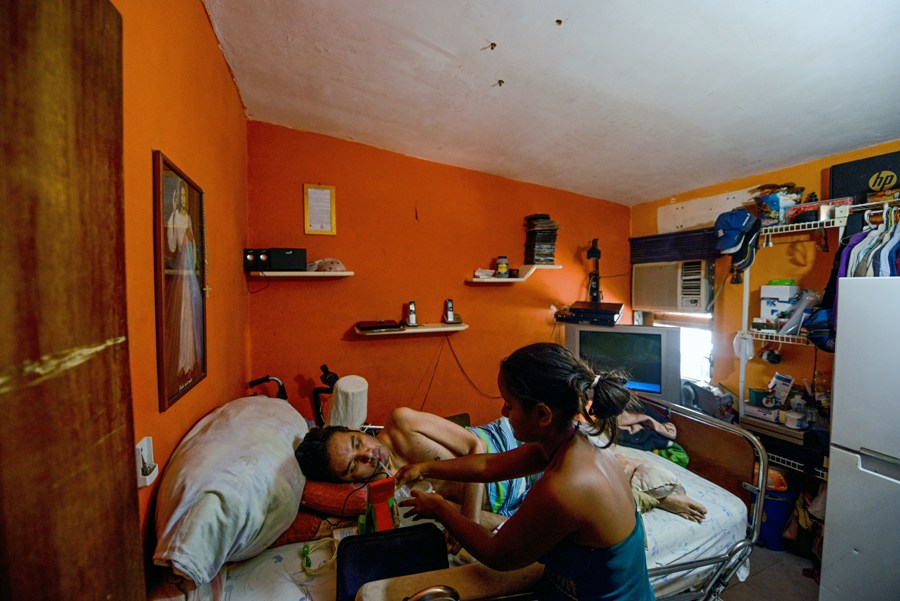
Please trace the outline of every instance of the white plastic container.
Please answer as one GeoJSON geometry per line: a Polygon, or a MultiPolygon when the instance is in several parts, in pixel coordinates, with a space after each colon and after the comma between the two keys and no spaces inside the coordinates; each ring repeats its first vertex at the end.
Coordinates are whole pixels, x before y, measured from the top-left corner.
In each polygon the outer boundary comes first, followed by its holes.
{"type": "Polygon", "coordinates": [[[760,317],[765,320],[777,323],[779,316],[790,314],[798,300],[801,290],[800,286],[782,285],[762,285],[760,291],[760,317]]]}

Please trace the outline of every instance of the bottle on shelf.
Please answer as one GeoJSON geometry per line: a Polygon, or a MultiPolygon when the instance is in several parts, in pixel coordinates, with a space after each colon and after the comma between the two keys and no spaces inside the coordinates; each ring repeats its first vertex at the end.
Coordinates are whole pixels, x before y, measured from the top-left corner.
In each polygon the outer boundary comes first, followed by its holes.
{"type": "Polygon", "coordinates": [[[495,277],[500,278],[505,278],[509,277],[509,265],[507,256],[501,256],[503,255],[497,257],[497,267],[495,277]]]}
{"type": "Polygon", "coordinates": [[[830,410],[831,392],[831,387],[825,375],[819,371],[815,371],[813,381],[813,389],[815,405],[822,414],[827,416],[830,410]]]}

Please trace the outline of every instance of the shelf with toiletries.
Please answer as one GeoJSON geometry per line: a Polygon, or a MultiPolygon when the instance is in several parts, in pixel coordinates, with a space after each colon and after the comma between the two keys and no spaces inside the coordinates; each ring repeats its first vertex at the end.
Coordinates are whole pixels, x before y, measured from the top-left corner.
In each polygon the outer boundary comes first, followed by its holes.
{"type": "MultiPolygon", "coordinates": [[[[751,279],[749,265],[743,273],[742,328],[735,339],[742,338],[740,357],[739,410],[741,425],[754,432],[797,446],[802,446],[804,432],[820,419],[811,416],[804,402],[797,400],[798,410],[795,406],[794,393],[789,390],[774,394],[773,384],[779,377],[789,379],[788,390],[799,381],[777,371],[769,385],[769,393],[764,401],[756,397],[766,392],[764,388],[751,388],[747,378],[748,363],[755,358],[774,364],[781,362],[781,345],[792,345],[797,347],[814,348],[809,339],[801,331],[804,310],[816,306],[820,297],[819,293],[805,289],[791,281],[770,281],[759,288],[760,300],[759,317],[749,321],[751,279]],[[762,344],[762,350],[754,349],[754,341],[762,344]]],[[[807,223],[796,223],[763,227],[760,231],[760,253],[772,245],[771,237],[805,232],[814,233],[824,228],[842,227],[847,221],[843,215],[832,219],[807,223]]]]}

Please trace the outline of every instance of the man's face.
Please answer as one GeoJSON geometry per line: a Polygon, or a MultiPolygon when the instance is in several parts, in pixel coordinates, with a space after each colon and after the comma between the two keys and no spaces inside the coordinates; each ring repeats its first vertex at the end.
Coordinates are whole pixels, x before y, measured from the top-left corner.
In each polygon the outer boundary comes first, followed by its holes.
{"type": "Polygon", "coordinates": [[[341,481],[348,482],[363,482],[372,478],[380,466],[386,466],[390,459],[390,453],[386,447],[373,437],[358,431],[351,430],[347,432],[335,432],[329,442],[329,460],[331,472],[341,481]]]}

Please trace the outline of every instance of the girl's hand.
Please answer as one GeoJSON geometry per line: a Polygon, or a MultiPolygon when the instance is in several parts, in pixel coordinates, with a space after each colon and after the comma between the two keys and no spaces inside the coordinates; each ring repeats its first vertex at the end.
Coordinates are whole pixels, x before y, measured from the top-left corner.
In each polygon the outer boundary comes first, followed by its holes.
{"type": "Polygon", "coordinates": [[[443,497],[437,493],[424,493],[417,490],[412,490],[412,497],[399,503],[400,507],[409,509],[403,516],[412,517],[415,522],[422,519],[430,519],[439,520],[439,515],[441,510],[447,507],[451,507],[443,497]]]}
{"type": "Polygon", "coordinates": [[[423,464],[417,463],[408,464],[400,468],[395,475],[396,482],[395,486],[399,488],[408,482],[416,482],[423,479],[425,475],[423,468],[423,464]]]}

